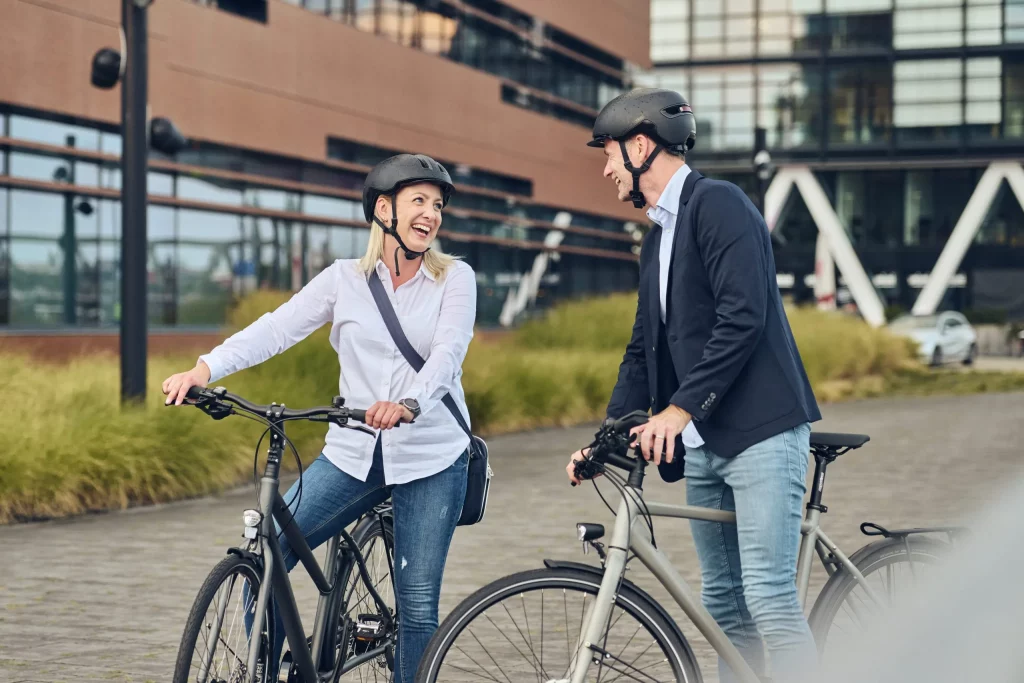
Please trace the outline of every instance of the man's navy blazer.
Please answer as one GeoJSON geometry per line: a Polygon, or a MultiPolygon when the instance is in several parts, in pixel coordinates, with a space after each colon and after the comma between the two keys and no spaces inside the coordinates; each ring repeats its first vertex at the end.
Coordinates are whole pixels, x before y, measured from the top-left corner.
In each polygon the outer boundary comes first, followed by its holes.
{"type": "MultiPolygon", "coordinates": [[[[635,410],[661,412],[671,403],[689,412],[706,447],[721,457],[734,457],[748,447],[798,425],[821,418],[788,321],[776,280],[776,270],[768,229],[756,207],[735,184],[704,178],[699,172],[690,171],[682,189],[668,275],[667,311],[664,335],[668,349],[658,349],[660,327],[659,256],[662,229],[656,225],[646,237],[641,249],[638,306],[632,333],[607,410],[608,417],[619,417],[635,410]],[[659,359],[670,359],[679,387],[670,395],[658,396],[659,359]]],[[[683,476],[682,440],[677,437],[674,463],[660,466],[662,478],[673,482],[683,476]]]]}

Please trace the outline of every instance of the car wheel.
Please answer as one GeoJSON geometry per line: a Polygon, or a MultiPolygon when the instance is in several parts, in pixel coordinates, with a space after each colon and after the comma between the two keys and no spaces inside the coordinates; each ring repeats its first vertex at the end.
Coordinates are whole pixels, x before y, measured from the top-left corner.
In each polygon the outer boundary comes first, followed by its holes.
{"type": "Polygon", "coordinates": [[[943,359],[941,348],[937,346],[934,350],[931,359],[930,365],[933,367],[938,367],[942,365],[943,359]]]}
{"type": "Polygon", "coordinates": [[[968,366],[973,364],[978,354],[977,343],[972,343],[966,356],[963,360],[963,364],[968,366]]]}

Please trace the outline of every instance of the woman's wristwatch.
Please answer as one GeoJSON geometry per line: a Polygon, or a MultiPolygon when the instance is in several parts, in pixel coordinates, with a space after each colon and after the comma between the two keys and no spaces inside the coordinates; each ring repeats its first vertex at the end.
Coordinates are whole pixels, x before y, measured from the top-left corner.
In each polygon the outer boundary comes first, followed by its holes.
{"type": "Polygon", "coordinates": [[[419,416],[421,411],[418,402],[414,399],[406,398],[398,401],[398,404],[401,405],[411,412],[414,420],[419,416]]]}

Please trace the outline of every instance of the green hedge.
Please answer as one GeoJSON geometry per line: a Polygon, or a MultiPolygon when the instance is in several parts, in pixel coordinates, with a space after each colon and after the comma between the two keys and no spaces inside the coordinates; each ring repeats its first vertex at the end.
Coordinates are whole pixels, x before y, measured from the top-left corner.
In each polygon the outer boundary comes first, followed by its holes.
{"type": "MultiPolygon", "coordinates": [[[[215,422],[193,408],[165,408],[159,385],[167,375],[194,365],[192,353],[151,358],[148,370],[148,399],[144,408],[120,409],[118,363],[113,356],[86,357],[61,366],[49,366],[17,356],[0,356],[0,389],[6,397],[4,421],[0,421],[0,523],[23,519],[63,516],[213,493],[251,480],[254,448],[263,428],[239,417],[215,422]]],[[[558,305],[544,317],[507,334],[479,336],[472,343],[464,367],[463,383],[476,430],[486,434],[595,420],[602,416],[634,318],[635,294],[558,305]]],[[[1024,376],[987,373],[932,372],[918,366],[908,343],[841,314],[826,314],[813,310],[793,310],[789,315],[809,376],[820,399],[828,400],[893,393],[913,394],[1023,389],[1024,376]]],[[[324,328],[277,358],[219,382],[233,391],[261,404],[277,401],[293,406],[324,404],[337,393],[338,361],[324,328]]],[[[285,294],[259,293],[243,301],[232,313],[231,326],[238,329],[285,300],[285,294]]],[[[288,426],[306,464],[314,458],[326,429],[323,425],[297,424],[288,426]]]]}

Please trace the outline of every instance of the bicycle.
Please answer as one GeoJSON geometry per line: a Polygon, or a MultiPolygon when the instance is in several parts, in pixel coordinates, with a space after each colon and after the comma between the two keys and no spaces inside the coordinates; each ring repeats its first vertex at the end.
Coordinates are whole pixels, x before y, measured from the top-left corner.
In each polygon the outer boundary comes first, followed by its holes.
{"type": "Polygon", "coordinates": [[[195,598],[181,641],[173,679],[174,683],[269,683],[275,624],[272,611],[276,600],[288,647],[279,670],[289,683],[327,683],[368,664],[374,680],[392,680],[393,654],[399,617],[398,607],[385,600],[377,589],[384,581],[390,598],[393,594],[393,518],[387,501],[360,517],[349,534],[345,529],[326,543],[326,556],[322,568],[297,527],[279,489],[280,467],[286,443],[294,453],[300,469],[300,485],[294,507],[301,501],[301,464],[297,450],[285,434],[284,426],[287,421],[304,420],[330,423],[371,434],[375,432],[349,421],[365,422],[365,411],[345,407],[343,397],[335,397],[331,406],[294,410],[278,404],[256,405],[219,387],[213,390],[192,387],[185,401],[217,420],[237,414],[268,425],[256,448],[256,456],[268,431],[270,439],[266,465],[257,490],[257,507],[243,512],[243,546],[229,548],[226,557],[214,567],[195,598]],[[305,635],[273,520],[277,522],[320,594],[311,636],[305,635]],[[374,568],[387,571],[383,578],[371,577],[367,558],[378,549],[382,550],[374,568]],[[240,578],[240,603],[229,613],[228,606],[240,578]],[[241,637],[238,644],[231,642],[233,634],[241,637]]]}
{"type": "MultiPolygon", "coordinates": [[[[598,553],[602,566],[547,559],[544,568],[508,575],[481,588],[458,604],[436,631],[421,660],[416,680],[424,683],[464,681],[571,683],[624,680],[701,682],[701,671],[688,641],[663,606],[624,575],[629,561],[638,557],[743,683],[761,682],[654,541],[653,516],[735,523],[735,513],[707,508],[644,501],[642,491],[647,462],[636,447],[629,456],[629,429],[647,421],[647,413],[636,412],[617,420],[605,420],[584,459],[575,464],[577,480],[603,475],[621,494],[617,511],[599,494],[617,519],[607,547],[599,541],[606,533],[602,524],[578,523],[578,540],[598,553]],[[610,468],[628,471],[628,481],[610,468]],[[545,612],[545,596],[553,600],[545,612]]],[[[914,576],[923,566],[935,565],[965,529],[955,527],[888,530],[874,523],[861,524],[863,534],[885,538],[867,544],[848,558],[819,527],[820,515],[828,511],[822,500],[827,467],[842,454],[865,445],[868,435],[812,432],[810,443],[815,462],[813,483],[802,526],[796,578],[801,606],[805,606],[814,552],[829,575],[808,619],[822,656],[842,607],[860,629],[891,600],[892,568],[906,563],[914,576]],[[867,580],[884,572],[890,579],[887,587],[888,601],[867,580]],[[944,541],[930,534],[947,534],[944,541]]]]}

